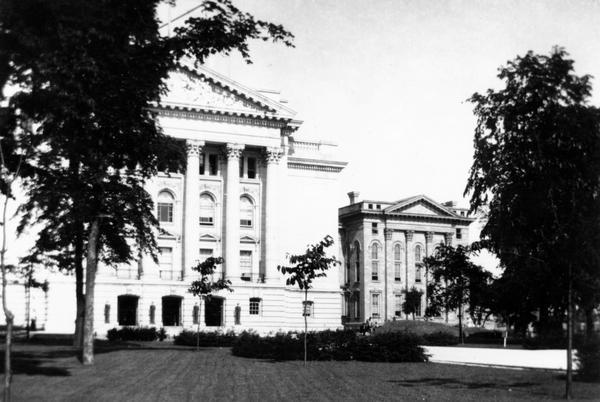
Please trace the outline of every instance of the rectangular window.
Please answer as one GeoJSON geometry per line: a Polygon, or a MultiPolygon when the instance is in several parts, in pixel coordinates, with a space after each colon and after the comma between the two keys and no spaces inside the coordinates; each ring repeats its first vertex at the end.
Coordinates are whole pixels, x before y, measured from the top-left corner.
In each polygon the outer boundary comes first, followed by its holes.
{"type": "Polygon", "coordinates": [[[395,300],[395,308],[394,312],[395,316],[400,317],[402,313],[402,302],[401,295],[399,294],[397,294],[394,296],[395,300]]]}
{"type": "Polygon", "coordinates": [[[240,219],[240,226],[243,227],[252,227],[252,220],[250,219],[240,219]]]}
{"type": "Polygon", "coordinates": [[[158,205],[158,218],[159,222],[173,222],[173,204],[171,203],[160,203],[160,202],[156,205],[158,205]]]}
{"type": "Polygon", "coordinates": [[[373,209],[373,204],[369,203],[368,205],[368,209],[373,209]]]}
{"type": "Polygon", "coordinates": [[[395,262],[394,265],[394,273],[395,281],[400,282],[401,280],[401,276],[402,266],[400,262],[395,262]]]}
{"type": "Polygon", "coordinates": [[[173,266],[173,249],[170,247],[160,247],[159,264],[159,274],[161,279],[168,280],[180,280],[181,278],[180,272],[175,272],[173,266]]]}
{"type": "Polygon", "coordinates": [[[456,238],[458,239],[462,239],[462,229],[460,228],[456,228],[456,238]]]}
{"type": "Polygon", "coordinates": [[[378,261],[372,261],[372,280],[378,280],[378,261]]]}
{"type": "Polygon", "coordinates": [[[242,275],[243,276],[247,276],[249,279],[252,269],[252,251],[246,250],[240,250],[240,271],[242,275]]]}
{"type": "Polygon", "coordinates": [[[209,175],[216,176],[218,173],[218,155],[214,154],[209,154],[209,175]]]}
{"type": "Polygon", "coordinates": [[[249,179],[255,179],[257,175],[257,165],[256,158],[251,157],[247,157],[247,174],[249,179]]]}
{"type": "Polygon", "coordinates": [[[200,175],[204,175],[205,173],[205,156],[206,156],[203,152],[199,157],[199,173],[200,175]]]}
{"type": "Polygon", "coordinates": [[[373,293],[371,296],[371,313],[372,317],[377,318],[380,316],[380,294],[378,293],[373,293]]]}
{"type": "Polygon", "coordinates": [[[421,302],[417,303],[415,311],[415,316],[420,317],[422,315],[421,308],[421,302]]]}
{"type": "Polygon", "coordinates": [[[417,283],[421,283],[422,269],[421,263],[416,265],[415,276],[415,282],[417,283]]]}
{"type": "Polygon", "coordinates": [[[207,226],[212,226],[213,224],[213,217],[211,216],[200,216],[199,223],[200,221],[200,225],[207,226]]]}
{"type": "Polygon", "coordinates": [[[372,225],[372,234],[378,234],[378,223],[373,222],[372,225]]]}
{"type": "Polygon", "coordinates": [[[213,249],[203,248],[202,248],[199,250],[200,254],[200,258],[202,262],[208,258],[213,256],[213,249]]]}
{"type": "Polygon", "coordinates": [[[242,157],[239,160],[239,177],[242,178],[244,177],[244,162],[246,158],[242,157]]]}
{"type": "Polygon", "coordinates": [[[250,298],[249,303],[249,314],[252,315],[259,315],[260,313],[260,309],[261,299],[259,298],[250,298]]]}

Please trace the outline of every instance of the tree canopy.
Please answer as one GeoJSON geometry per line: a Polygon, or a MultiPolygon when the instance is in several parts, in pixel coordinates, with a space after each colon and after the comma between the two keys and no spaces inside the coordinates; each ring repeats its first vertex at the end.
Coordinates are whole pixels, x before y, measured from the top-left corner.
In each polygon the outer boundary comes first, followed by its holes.
{"type": "Polygon", "coordinates": [[[500,68],[498,76],[504,83],[504,88],[474,94],[469,100],[473,103],[477,122],[474,141],[475,148],[474,159],[465,193],[471,195],[471,211],[486,207],[489,212],[481,235],[485,244],[498,255],[507,275],[512,275],[525,285],[520,298],[539,309],[542,323],[552,316],[560,320],[566,307],[568,266],[572,267],[576,298],[582,307],[599,302],[590,296],[600,290],[600,182],[600,110],[589,103],[592,89],[590,75],[577,76],[574,72],[574,63],[563,48],[556,48],[548,55],[540,55],[529,52],[500,68]]]}

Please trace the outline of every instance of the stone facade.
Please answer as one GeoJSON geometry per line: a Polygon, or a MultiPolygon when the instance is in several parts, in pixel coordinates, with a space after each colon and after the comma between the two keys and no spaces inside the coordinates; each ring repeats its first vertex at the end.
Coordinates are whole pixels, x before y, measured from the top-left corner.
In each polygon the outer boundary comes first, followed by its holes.
{"type": "MultiPolygon", "coordinates": [[[[185,141],[187,146],[187,173],[161,173],[147,184],[147,191],[155,198],[160,227],[158,242],[161,252],[158,263],[147,255],[133,264],[116,267],[100,266],[97,278],[95,313],[95,327],[99,336],[115,326],[130,325],[166,327],[171,333],[196,326],[227,329],[254,329],[260,332],[303,328],[302,293],[293,287],[287,287],[276,266],[284,263],[286,253],[301,253],[305,246],[337,232],[335,196],[337,192],[337,177],[346,164],[335,159],[336,145],[320,141],[301,141],[299,128],[302,122],[294,119],[295,112],[273,97],[278,94],[254,91],[208,69],[183,66],[172,74],[168,83],[169,93],[155,108],[165,134],[185,141]],[[222,256],[225,261],[218,274],[232,281],[234,292],[217,294],[211,303],[201,303],[186,290],[197,275],[190,268],[209,256],[222,256]],[[315,200],[311,194],[318,194],[325,202],[315,200]]],[[[73,279],[53,273],[45,300],[43,324],[49,331],[72,332],[75,315],[73,279]]],[[[338,271],[336,267],[318,281],[308,296],[314,303],[309,325],[311,329],[337,328],[341,326],[341,309],[338,271]]]]}
{"type": "Polygon", "coordinates": [[[416,196],[393,202],[377,201],[357,201],[358,193],[350,192],[350,205],[339,208],[339,226],[342,254],[344,258],[344,269],[340,276],[340,285],[344,292],[343,311],[343,321],[348,324],[364,323],[370,317],[375,323],[405,316],[401,312],[401,304],[404,299],[404,292],[414,287],[423,291],[421,310],[417,315],[422,317],[426,308],[426,299],[427,273],[420,263],[423,257],[431,255],[438,244],[469,244],[469,225],[475,220],[467,216],[465,209],[455,207],[453,203],[440,204],[423,195],[416,196]]]}

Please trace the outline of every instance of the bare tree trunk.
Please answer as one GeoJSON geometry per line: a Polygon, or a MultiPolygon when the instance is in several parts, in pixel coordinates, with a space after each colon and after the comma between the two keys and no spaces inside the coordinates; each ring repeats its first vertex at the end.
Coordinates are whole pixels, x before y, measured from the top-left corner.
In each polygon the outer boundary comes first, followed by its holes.
{"type": "Polygon", "coordinates": [[[199,351],[200,341],[200,319],[202,304],[202,297],[200,297],[200,299],[198,309],[197,324],[196,351],[199,351]]]}
{"type": "Polygon", "coordinates": [[[462,323],[462,306],[459,305],[458,310],[459,328],[459,339],[462,345],[463,343],[464,345],[464,337],[462,323]]]}
{"type": "Polygon", "coordinates": [[[79,221],[76,228],[75,243],[75,259],[74,264],[75,264],[76,292],[76,313],[75,330],[73,342],[73,346],[74,346],[80,349],[83,347],[83,329],[85,317],[85,297],[83,289],[83,284],[84,280],[83,275],[83,224],[79,221]]]}
{"type": "Polygon", "coordinates": [[[95,279],[98,260],[99,222],[99,218],[95,218],[91,223],[88,241],[86,268],[85,318],[83,330],[83,340],[82,361],[84,365],[92,365],[94,361],[94,293],[95,279]]]}
{"type": "Polygon", "coordinates": [[[568,289],[567,312],[567,368],[566,383],[565,398],[569,401],[572,397],[572,360],[573,326],[573,317],[572,284],[572,267],[569,262],[568,271],[568,289]]]}
{"type": "Polygon", "coordinates": [[[2,304],[7,326],[6,331],[5,353],[4,362],[4,384],[3,401],[8,402],[11,400],[11,380],[12,382],[11,361],[12,335],[14,316],[12,311],[8,310],[6,293],[7,287],[7,268],[5,264],[6,242],[6,216],[8,201],[8,195],[6,195],[4,201],[2,215],[2,247],[0,251],[0,268],[2,272],[2,304]]]}

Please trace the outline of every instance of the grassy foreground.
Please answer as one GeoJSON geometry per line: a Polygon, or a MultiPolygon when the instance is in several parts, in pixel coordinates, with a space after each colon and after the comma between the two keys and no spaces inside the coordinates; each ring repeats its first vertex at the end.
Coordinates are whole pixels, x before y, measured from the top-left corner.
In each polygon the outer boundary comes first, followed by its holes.
{"type": "MultiPolygon", "coordinates": [[[[232,357],[229,348],[206,348],[199,351],[166,343],[131,343],[118,346],[99,346],[94,367],[83,367],[77,360],[71,347],[23,344],[16,344],[13,398],[17,401],[136,401],[213,400],[250,401],[299,400],[320,401],[341,400],[348,401],[403,400],[467,401],[533,399],[541,400],[558,399],[563,396],[564,382],[558,373],[528,370],[522,371],[423,363],[310,362],[305,370],[300,361],[278,362],[232,357]]],[[[574,394],[579,399],[597,400],[600,393],[600,384],[575,383],[574,394]]]]}

